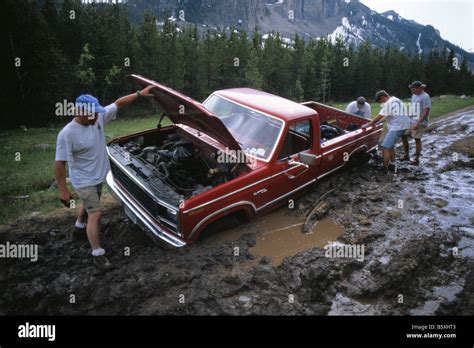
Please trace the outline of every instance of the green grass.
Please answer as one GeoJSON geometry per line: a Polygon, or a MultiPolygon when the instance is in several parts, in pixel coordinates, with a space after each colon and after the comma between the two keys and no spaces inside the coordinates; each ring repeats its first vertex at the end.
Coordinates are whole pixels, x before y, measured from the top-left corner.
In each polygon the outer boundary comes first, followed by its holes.
{"type": "MultiPolygon", "coordinates": [[[[2,184],[0,188],[0,225],[5,224],[21,216],[27,216],[34,212],[42,214],[53,210],[62,206],[57,199],[57,189],[48,190],[54,179],[53,167],[55,152],[55,143],[60,127],[55,128],[36,128],[25,131],[19,129],[0,132],[0,177],[2,184]],[[15,159],[17,152],[21,157],[19,162],[15,159]]],[[[109,124],[106,128],[106,137],[110,139],[142,130],[156,128],[159,116],[119,119],[109,124]]],[[[441,99],[433,97],[433,104],[432,119],[474,104],[474,98],[462,99],[452,96],[441,99]]],[[[378,104],[372,104],[374,117],[381,108],[378,104]]],[[[337,103],[332,105],[345,110],[346,103],[337,103]]]]}
{"type": "MultiPolygon", "coordinates": [[[[466,99],[461,99],[456,96],[449,95],[443,98],[437,97],[433,97],[432,100],[433,106],[430,117],[431,120],[451,112],[464,108],[468,106],[474,105],[474,97],[469,97],[466,99]]],[[[371,103],[373,117],[377,116],[380,111],[380,104],[376,103],[371,103]]],[[[340,109],[345,110],[350,101],[343,103],[340,102],[336,103],[332,103],[328,104],[340,109]]],[[[409,102],[409,99],[404,99],[403,102],[409,102]]]]}

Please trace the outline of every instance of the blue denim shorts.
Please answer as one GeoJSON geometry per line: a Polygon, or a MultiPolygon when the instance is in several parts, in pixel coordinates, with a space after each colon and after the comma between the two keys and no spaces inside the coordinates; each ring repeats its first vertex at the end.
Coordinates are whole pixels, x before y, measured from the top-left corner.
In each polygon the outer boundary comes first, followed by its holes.
{"type": "Polygon", "coordinates": [[[388,131],[381,146],[386,149],[393,149],[395,145],[401,138],[404,134],[405,134],[406,130],[401,130],[397,131],[388,131]]]}

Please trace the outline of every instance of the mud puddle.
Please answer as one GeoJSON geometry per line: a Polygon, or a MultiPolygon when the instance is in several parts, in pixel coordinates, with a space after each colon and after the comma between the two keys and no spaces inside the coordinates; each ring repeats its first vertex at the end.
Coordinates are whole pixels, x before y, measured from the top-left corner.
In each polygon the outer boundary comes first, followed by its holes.
{"type": "Polygon", "coordinates": [[[281,208],[276,211],[261,217],[255,221],[239,227],[220,231],[216,238],[220,241],[234,241],[247,234],[255,235],[256,241],[256,245],[250,249],[252,255],[257,258],[264,257],[269,257],[272,261],[274,267],[281,265],[285,258],[293,256],[299,253],[316,247],[323,248],[330,242],[336,241],[338,237],[344,233],[344,229],[335,222],[331,218],[327,217],[316,223],[311,233],[303,233],[302,228],[305,222],[305,218],[289,213],[286,208],[281,208]]]}
{"type": "Polygon", "coordinates": [[[253,255],[271,257],[273,266],[279,266],[286,257],[293,256],[301,252],[317,247],[324,248],[329,242],[333,242],[344,233],[344,229],[329,218],[325,218],[318,222],[311,233],[303,234],[301,230],[304,221],[284,227],[269,231],[257,236],[257,245],[251,249],[253,255]]]}

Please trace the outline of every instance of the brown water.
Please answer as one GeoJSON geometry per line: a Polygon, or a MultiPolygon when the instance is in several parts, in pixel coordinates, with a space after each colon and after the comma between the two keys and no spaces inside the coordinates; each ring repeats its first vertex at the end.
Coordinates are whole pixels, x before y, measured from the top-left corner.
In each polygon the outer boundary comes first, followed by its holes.
{"type": "Polygon", "coordinates": [[[301,230],[304,220],[297,224],[289,224],[274,230],[268,231],[258,236],[256,246],[251,249],[253,254],[257,256],[266,256],[271,258],[274,266],[280,265],[283,261],[285,257],[295,255],[300,252],[316,247],[324,247],[328,242],[335,241],[344,231],[342,227],[338,225],[330,218],[325,218],[317,223],[312,233],[308,234],[303,234],[301,230]]]}
{"type": "Polygon", "coordinates": [[[287,209],[283,208],[259,218],[254,222],[240,227],[219,232],[216,237],[221,241],[236,240],[245,234],[251,233],[256,235],[257,243],[251,250],[253,255],[259,257],[271,257],[273,266],[279,266],[287,256],[293,256],[300,252],[308,250],[315,247],[324,247],[328,242],[335,241],[344,231],[342,227],[338,225],[330,218],[325,218],[318,222],[311,233],[307,234],[302,233],[302,228],[305,222],[305,218],[289,215],[287,209]]]}

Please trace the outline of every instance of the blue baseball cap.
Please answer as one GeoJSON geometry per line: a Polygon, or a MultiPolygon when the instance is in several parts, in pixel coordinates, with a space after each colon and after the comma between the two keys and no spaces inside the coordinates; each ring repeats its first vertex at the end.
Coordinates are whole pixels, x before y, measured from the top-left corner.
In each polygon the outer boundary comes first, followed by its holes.
{"type": "Polygon", "coordinates": [[[77,98],[75,103],[76,107],[81,113],[84,116],[97,113],[102,113],[107,112],[105,108],[101,106],[97,98],[91,95],[85,94],[87,95],[82,95],[77,98]]]}

